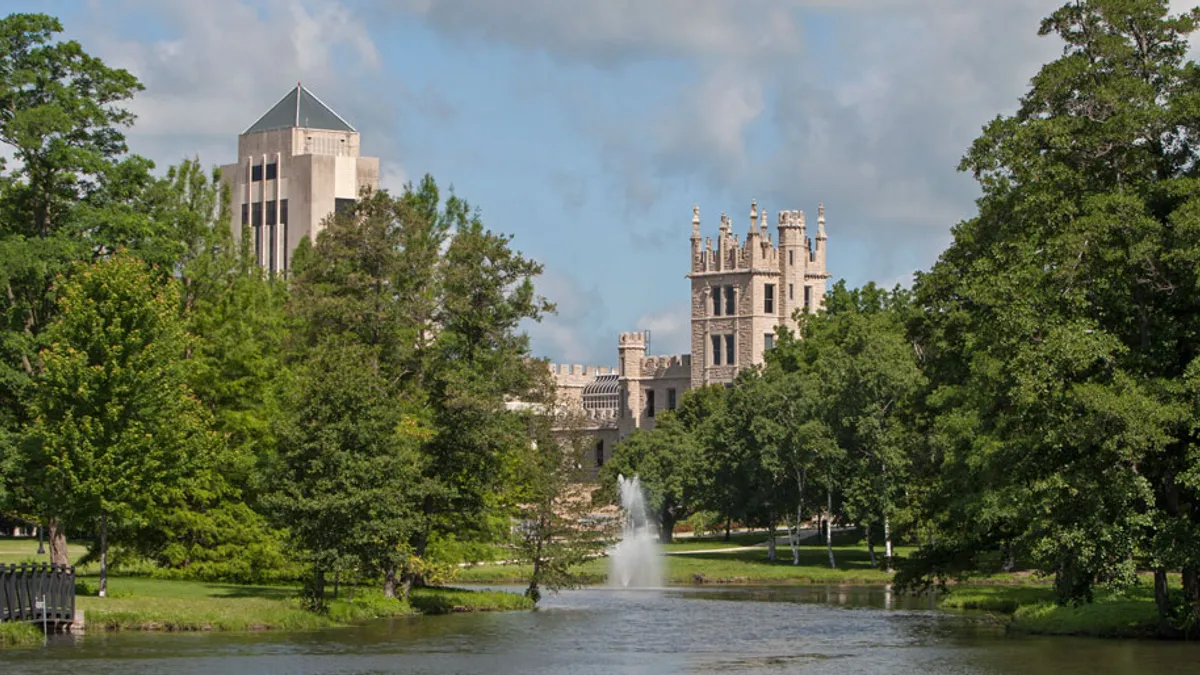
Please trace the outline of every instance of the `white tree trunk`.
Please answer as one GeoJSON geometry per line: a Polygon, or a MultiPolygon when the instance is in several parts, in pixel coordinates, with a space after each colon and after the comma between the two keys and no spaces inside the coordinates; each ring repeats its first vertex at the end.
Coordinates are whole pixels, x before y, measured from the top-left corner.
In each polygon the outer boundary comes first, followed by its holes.
{"type": "Polygon", "coordinates": [[[794,535],[790,539],[793,557],[793,565],[797,567],[800,563],[800,552],[801,530],[803,519],[804,487],[805,481],[805,472],[801,471],[797,473],[798,495],[794,535]]]}
{"type": "Polygon", "coordinates": [[[885,509],[883,520],[885,543],[885,561],[887,572],[891,573],[893,570],[893,544],[891,536],[890,523],[890,519],[885,509]]]}
{"type": "Polygon", "coordinates": [[[772,562],[776,560],[776,525],[772,516],[768,529],[769,538],[768,541],[768,560],[772,562]]]}
{"type": "Polygon", "coordinates": [[[827,488],[827,503],[826,526],[826,539],[829,564],[832,569],[836,569],[836,563],[832,546],[832,488],[827,488]]]}
{"type": "Polygon", "coordinates": [[[106,597],[107,589],[107,570],[108,566],[107,555],[107,513],[102,510],[100,522],[100,562],[98,596],[102,598],[106,597]]]}

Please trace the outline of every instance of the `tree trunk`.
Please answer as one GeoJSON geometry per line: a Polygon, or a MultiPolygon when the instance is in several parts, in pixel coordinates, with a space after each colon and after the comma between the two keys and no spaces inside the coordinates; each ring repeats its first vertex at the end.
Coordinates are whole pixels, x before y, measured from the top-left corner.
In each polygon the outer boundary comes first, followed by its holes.
{"type": "Polygon", "coordinates": [[[865,525],[866,538],[870,561],[870,565],[873,569],[877,567],[877,562],[873,542],[870,522],[865,525]]]}
{"type": "Polygon", "coordinates": [[[396,599],[396,566],[389,564],[385,572],[383,589],[385,598],[390,599],[396,599]]]}
{"type": "Polygon", "coordinates": [[[1154,592],[1155,602],[1161,627],[1166,625],[1170,615],[1169,583],[1166,568],[1161,566],[1154,569],[1154,592]]]}
{"type": "Polygon", "coordinates": [[[1200,616],[1200,571],[1194,566],[1186,566],[1182,568],[1182,582],[1184,594],[1186,601],[1190,604],[1193,616],[1200,616]]]}
{"type": "Polygon", "coordinates": [[[776,525],[773,515],[769,518],[768,531],[768,560],[773,563],[776,559],[776,525]]]}
{"type": "Polygon", "coordinates": [[[56,565],[69,566],[69,561],[67,542],[64,529],[58,520],[52,518],[47,522],[48,536],[50,543],[50,555],[52,564],[56,565]]]}
{"type": "Polygon", "coordinates": [[[100,530],[99,534],[100,542],[100,561],[99,578],[98,597],[105,598],[107,591],[107,574],[108,570],[107,549],[108,544],[107,535],[107,515],[106,511],[102,511],[100,521],[100,530]]]}
{"type": "Polygon", "coordinates": [[[661,525],[659,535],[660,544],[670,544],[673,540],[673,532],[676,522],[674,516],[670,513],[669,509],[664,508],[660,513],[660,521],[661,525]]]}
{"type": "Polygon", "coordinates": [[[885,557],[886,569],[888,573],[893,573],[893,545],[890,527],[890,519],[886,511],[883,518],[885,545],[885,557]]]}
{"type": "Polygon", "coordinates": [[[827,491],[826,537],[827,548],[829,563],[831,569],[836,569],[836,563],[833,551],[832,542],[832,490],[830,487],[827,491]]]}
{"type": "Polygon", "coordinates": [[[45,526],[40,524],[37,528],[38,532],[39,540],[37,555],[46,555],[45,546],[45,526]]]}

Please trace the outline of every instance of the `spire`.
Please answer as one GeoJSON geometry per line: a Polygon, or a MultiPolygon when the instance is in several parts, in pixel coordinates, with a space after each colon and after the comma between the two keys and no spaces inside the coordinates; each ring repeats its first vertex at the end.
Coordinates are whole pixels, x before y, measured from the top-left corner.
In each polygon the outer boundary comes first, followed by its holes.
{"type": "Polygon", "coordinates": [[[822,240],[826,239],[825,226],[825,211],[823,203],[819,204],[818,219],[818,230],[817,239],[822,240]]]}
{"type": "Polygon", "coordinates": [[[758,217],[757,202],[755,198],[752,201],[750,213],[750,233],[756,233],[758,229],[757,224],[758,217]]]}
{"type": "Polygon", "coordinates": [[[692,229],[692,239],[698,241],[700,238],[700,223],[699,206],[695,204],[693,208],[692,229]]]}

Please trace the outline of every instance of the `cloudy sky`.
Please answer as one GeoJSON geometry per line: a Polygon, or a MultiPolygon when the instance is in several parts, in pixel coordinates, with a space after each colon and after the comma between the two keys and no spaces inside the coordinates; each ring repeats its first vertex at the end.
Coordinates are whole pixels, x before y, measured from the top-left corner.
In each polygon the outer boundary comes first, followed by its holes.
{"type": "Polygon", "coordinates": [[[559,306],[559,314],[529,328],[536,352],[559,362],[613,364],[617,331],[650,329],[656,353],[686,352],[688,284],[686,278],[692,205],[700,205],[704,234],[715,235],[721,212],[730,213],[740,234],[747,228],[751,198],[768,210],[827,208],[831,274],[852,284],[908,282],[912,271],[928,267],[948,241],[951,225],[972,213],[976,185],[954,167],[983,124],[999,113],[1010,113],[1037,67],[1061,53],[1060,42],[1037,36],[1038,21],[1061,3],[1055,0],[12,0],[8,10],[55,13],[88,51],[139,76],[147,89],[132,105],[140,119],[130,134],[131,149],[164,167],[192,154],[211,165],[233,162],[237,136],[300,80],[361,131],[364,154],[381,157],[384,187],[394,188],[427,172],[479,207],[488,226],[515,235],[515,246],[546,265],[540,290],[559,306]]]}

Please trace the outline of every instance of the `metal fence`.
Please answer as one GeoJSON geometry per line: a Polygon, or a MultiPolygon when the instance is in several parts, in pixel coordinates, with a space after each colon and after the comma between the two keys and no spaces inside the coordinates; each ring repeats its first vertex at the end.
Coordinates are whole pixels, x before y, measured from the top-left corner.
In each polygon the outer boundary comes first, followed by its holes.
{"type": "Polygon", "coordinates": [[[12,565],[0,564],[0,621],[30,621],[54,623],[70,623],[74,621],[75,599],[75,572],[73,567],[41,563],[12,565]]]}

